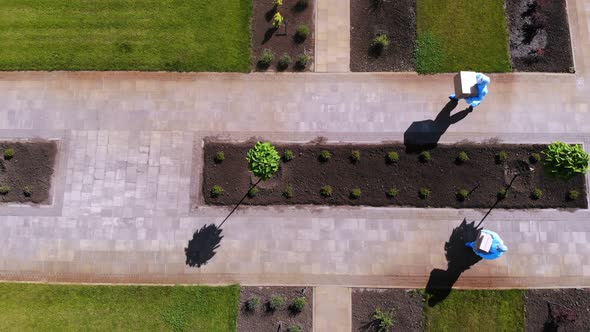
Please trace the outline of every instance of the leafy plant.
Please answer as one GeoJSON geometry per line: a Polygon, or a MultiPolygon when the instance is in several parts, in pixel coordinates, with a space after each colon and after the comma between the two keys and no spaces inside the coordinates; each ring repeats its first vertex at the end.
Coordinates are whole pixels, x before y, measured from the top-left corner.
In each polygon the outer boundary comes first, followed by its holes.
{"type": "Polygon", "coordinates": [[[376,51],[381,52],[389,47],[390,43],[390,40],[387,34],[382,33],[382,34],[377,35],[373,40],[371,45],[376,51]]]}
{"type": "Polygon", "coordinates": [[[351,153],[351,154],[350,158],[353,163],[360,161],[361,157],[361,152],[358,150],[353,150],[351,153]]]}
{"type": "Polygon", "coordinates": [[[529,159],[530,163],[534,164],[538,163],[541,159],[541,155],[538,153],[531,153],[529,157],[529,159]]]}
{"type": "Polygon", "coordinates": [[[399,190],[397,188],[393,187],[389,189],[386,192],[387,197],[391,198],[395,198],[399,193],[399,190]]]}
{"type": "Polygon", "coordinates": [[[286,53],[280,57],[280,58],[277,65],[278,70],[286,70],[288,67],[292,62],[292,58],[286,53]]]}
{"type": "Polygon", "coordinates": [[[268,303],[268,307],[271,311],[275,311],[281,307],[285,302],[285,297],[277,295],[273,295],[268,303]]]}
{"type": "Polygon", "coordinates": [[[257,196],[260,191],[257,187],[255,187],[251,188],[248,192],[248,197],[253,198],[257,196]]]}
{"type": "Polygon", "coordinates": [[[376,309],[374,315],[373,313],[373,318],[375,322],[377,332],[388,332],[393,326],[395,322],[392,312],[388,312],[380,310],[381,309],[376,309]]]}
{"type": "Polygon", "coordinates": [[[359,188],[355,188],[350,191],[350,197],[353,199],[357,199],[361,197],[362,193],[362,192],[359,188]]]}
{"type": "Polygon", "coordinates": [[[333,193],[333,189],[330,185],[326,185],[321,188],[320,193],[323,197],[331,197],[333,193]]]}
{"type": "Polygon", "coordinates": [[[11,190],[11,187],[4,185],[5,186],[0,186],[0,195],[4,195],[8,194],[11,190]]]}
{"type": "Polygon", "coordinates": [[[216,163],[220,163],[224,161],[225,160],[225,156],[223,151],[218,151],[220,152],[217,152],[214,158],[214,160],[216,163]]]}
{"type": "Polygon", "coordinates": [[[544,194],[542,190],[537,188],[532,191],[531,196],[532,199],[537,200],[542,198],[544,194]]]}
{"type": "Polygon", "coordinates": [[[503,151],[500,151],[495,157],[495,161],[497,164],[501,164],[505,162],[507,160],[508,156],[507,152],[503,151]]]}
{"type": "Polygon", "coordinates": [[[311,31],[308,25],[302,24],[297,27],[295,35],[295,41],[299,43],[301,43],[306,40],[309,35],[311,31]]]}
{"type": "Polygon", "coordinates": [[[247,311],[252,312],[256,311],[257,307],[258,307],[260,300],[258,297],[251,297],[251,298],[247,300],[245,306],[247,310],[247,311]]]}
{"type": "Polygon", "coordinates": [[[298,57],[297,64],[296,62],[297,68],[297,69],[302,70],[306,68],[308,64],[312,61],[313,57],[307,54],[300,54],[298,57]]]}
{"type": "Polygon", "coordinates": [[[456,196],[459,201],[463,201],[468,197],[469,193],[469,191],[465,189],[461,189],[457,191],[456,196]]]}
{"type": "Polygon", "coordinates": [[[222,196],[224,193],[224,189],[219,185],[214,185],[212,188],[210,193],[212,198],[216,198],[222,196]]]}
{"type": "Polygon", "coordinates": [[[274,59],[275,57],[274,53],[270,50],[268,49],[264,49],[266,50],[263,50],[262,54],[258,62],[258,66],[262,68],[268,68],[274,59]]]}
{"type": "Polygon", "coordinates": [[[543,165],[550,173],[564,179],[568,179],[578,174],[584,174],[588,172],[590,159],[589,155],[584,151],[581,145],[572,145],[557,141],[551,144],[542,152],[543,156],[543,165]]]}
{"type": "Polygon", "coordinates": [[[262,180],[268,180],[278,171],[281,158],[275,147],[268,142],[257,142],[255,146],[248,151],[246,158],[248,162],[248,168],[254,175],[262,180]]]}
{"type": "Polygon", "coordinates": [[[422,151],[419,156],[419,160],[422,162],[427,162],[431,160],[432,159],[431,155],[429,151],[422,151]]]}
{"type": "Polygon", "coordinates": [[[31,185],[27,185],[23,187],[23,194],[27,197],[33,196],[32,195],[33,191],[33,187],[31,185]]]}
{"type": "Polygon", "coordinates": [[[567,196],[568,200],[573,201],[577,200],[579,197],[579,192],[575,190],[570,190],[567,196]]]}
{"type": "Polygon", "coordinates": [[[279,13],[281,12],[276,12],[272,19],[272,24],[275,29],[277,29],[281,27],[284,23],[284,17],[279,13]]]}
{"type": "Polygon", "coordinates": [[[293,302],[290,308],[292,312],[297,313],[298,313],[302,312],[305,307],[306,303],[306,301],[305,297],[298,297],[293,300],[293,302]]]}
{"type": "Polygon", "coordinates": [[[465,151],[461,151],[457,156],[456,158],[456,162],[459,164],[465,163],[465,162],[469,161],[469,157],[467,153],[465,151]]]}
{"type": "Polygon", "coordinates": [[[283,4],[283,0],[274,0],[273,3],[275,6],[282,6],[283,4]]]}
{"type": "Polygon", "coordinates": [[[427,188],[421,188],[419,191],[419,197],[422,199],[427,199],[431,194],[431,190],[427,188]]]}
{"type": "Polygon", "coordinates": [[[284,151],[283,156],[283,160],[286,162],[293,160],[295,157],[295,155],[293,151],[288,149],[284,151]]]}
{"type": "Polygon", "coordinates": [[[293,187],[291,185],[287,185],[283,192],[283,196],[288,199],[293,197],[295,193],[293,187]]]}
{"type": "Polygon", "coordinates": [[[295,326],[290,326],[287,330],[287,332],[303,332],[303,329],[298,325],[293,325],[295,326]]]}
{"type": "Polygon", "coordinates": [[[15,155],[15,150],[11,148],[4,150],[4,158],[5,160],[9,160],[13,158],[15,155]]]}
{"type": "Polygon", "coordinates": [[[399,161],[399,155],[398,153],[394,151],[389,151],[391,152],[388,152],[386,159],[388,163],[395,163],[399,161]]]}
{"type": "Polygon", "coordinates": [[[326,162],[330,160],[331,158],[331,153],[329,151],[325,150],[322,150],[319,156],[319,160],[322,162],[326,162]]]}
{"type": "Polygon", "coordinates": [[[501,189],[497,194],[497,199],[499,200],[503,200],[507,198],[507,190],[505,189],[501,189]]]}

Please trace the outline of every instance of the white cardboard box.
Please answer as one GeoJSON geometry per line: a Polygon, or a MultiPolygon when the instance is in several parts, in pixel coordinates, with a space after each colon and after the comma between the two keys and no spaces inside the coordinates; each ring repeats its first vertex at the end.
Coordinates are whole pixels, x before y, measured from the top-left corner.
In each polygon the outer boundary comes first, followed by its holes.
{"type": "Polygon", "coordinates": [[[460,71],[454,78],[454,82],[455,94],[457,98],[466,98],[476,96],[478,95],[477,84],[476,73],[472,71],[460,71]]]}

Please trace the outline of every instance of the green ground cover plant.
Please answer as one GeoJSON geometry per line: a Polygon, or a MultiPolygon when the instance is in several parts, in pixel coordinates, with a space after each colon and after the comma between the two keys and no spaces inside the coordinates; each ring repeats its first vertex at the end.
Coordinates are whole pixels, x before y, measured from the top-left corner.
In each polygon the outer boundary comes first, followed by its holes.
{"type": "Polygon", "coordinates": [[[131,0],[105,0],[97,1],[75,0],[38,0],[34,1],[4,0],[0,2],[0,38],[2,45],[0,52],[0,70],[109,70],[172,71],[228,71],[249,72],[251,63],[250,46],[251,41],[250,24],[253,0],[219,0],[213,1],[191,0],[184,1],[160,0],[135,1],[131,0]]]}
{"type": "Polygon", "coordinates": [[[417,72],[424,73],[455,72],[462,70],[471,70],[485,72],[508,72],[512,70],[510,60],[508,34],[503,0],[478,1],[462,0],[417,0],[417,72]]]}
{"type": "Polygon", "coordinates": [[[5,331],[198,331],[217,332],[236,331],[240,286],[217,287],[195,286],[112,286],[60,285],[13,283],[0,283],[0,306],[2,310],[0,322],[0,330],[5,331]]]}

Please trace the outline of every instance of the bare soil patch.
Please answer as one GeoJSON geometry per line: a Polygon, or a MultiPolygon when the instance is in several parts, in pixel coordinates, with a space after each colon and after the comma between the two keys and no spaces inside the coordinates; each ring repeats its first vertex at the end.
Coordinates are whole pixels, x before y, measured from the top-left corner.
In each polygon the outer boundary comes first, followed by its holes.
{"type": "Polygon", "coordinates": [[[388,312],[392,312],[395,322],[393,331],[423,331],[423,313],[424,299],[418,290],[390,289],[369,289],[361,288],[352,290],[352,332],[376,331],[373,316],[377,309],[388,312]]]}
{"type": "MultiPolygon", "coordinates": [[[[461,144],[455,145],[440,145],[430,150],[431,161],[421,162],[417,152],[407,152],[402,144],[353,145],[340,145],[316,143],[302,144],[276,144],[277,148],[281,154],[287,149],[294,151],[295,159],[282,163],[280,170],[272,179],[260,184],[256,197],[244,199],[244,204],[260,205],[293,204],[391,206],[474,208],[490,208],[496,201],[498,192],[507,186],[513,176],[519,161],[528,161],[531,153],[538,153],[544,149],[544,145],[461,144]],[[399,162],[387,163],[386,156],[391,150],[399,153],[399,162]],[[331,159],[325,163],[318,160],[322,150],[330,151],[331,159]],[[460,152],[466,152],[470,160],[458,165],[456,159],[460,152]],[[498,164],[495,160],[499,151],[505,151],[508,157],[505,162],[498,164]],[[472,192],[463,202],[457,198],[457,192],[462,189],[472,192]],[[331,186],[334,192],[328,197],[321,196],[320,190],[327,185],[331,186]],[[419,194],[420,188],[428,188],[431,193],[427,199],[420,199],[419,194]],[[360,160],[356,162],[351,161],[352,150],[360,151],[360,160]],[[357,188],[361,190],[361,197],[351,198],[351,191],[357,188]],[[293,196],[288,199],[283,193],[289,185],[293,191],[293,196]],[[385,193],[392,188],[399,190],[394,199],[385,193]]],[[[256,181],[247,170],[246,153],[253,143],[231,143],[207,142],[204,148],[203,195],[207,204],[222,205],[233,205],[240,201],[256,181]],[[214,185],[223,186],[224,194],[216,198],[211,197],[210,192],[214,185]],[[217,151],[224,151],[225,160],[219,164],[213,160],[217,151]]],[[[544,173],[541,163],[531,164],[534,170],[529,176],[517,178],[505,199],[499,201],[498,208],[587,208],[585,177],[580,175],[567,182],[544,173]],[[572,201],[567,200],[567,193],[571,190],[577,190],[580,195],[579,199],[572,201]],[[544,196],[536,200],[531,197],[532,191],[537,188],[542,190],[544,196]]]]}
{"type": "Polygon", "coordinates": [[[513,68],[517,71],[538,72],[573,72],[573,61],[566,5],[566,0],[506,0],[506,7],[507,18],[510,35],[510,49],[513,68]]]}
{"type": "Polygon", "coordinates": [[[377,1],[373,0],[351,0],[351,31],[350,50],[351,71],[356,72],[415,71],[416,9],[416,0],[377,1]],[[372,44],[374,38],[380,34],[386,34],[390,40],[389,47],[380,52],[372,44]]]}
{"type": "Polygon", "coordinates": [[[590,331],[590,289],[538,289],[536,290],[527,290],[525,293],[526,317],[526,330],[531,332],[536,331],[590,331]],[[557,330],[549,323],[552,315],[561,322],[557,330]]]}
{"type": "Polygon", "coordinates": [[[287,331],[288,327],[297,326],[301,327],[303,332],[311,332],[313,320],[313,287],[241,287],[240,302],[240,309],[238,321],[238,331],[243,332],[258,332],[267,331],[271,332],[278,331],[279,325],[282,325],[280,331],[287,331]],[[269,310],[268,303],[273,296],[281,296],[285,298],[285,303],[275,311],[269,310]],[[299,297],[304,297],[306,302],[302,311],[298,313],[294,312],[291,307],[294,300],[299,297]],[[253,297],[258,298],[260,302],[254,311],[248,311],[246,302],[253,297]]]}
{"type": "Polygon", "coordinates": [[[296,62],[299,55],[303,54],[314,55],[314,36],[315,32],[314,15],[314,0],[309,0],[307,6],[301,6],[300,0],[283,0],[283,5],[276,7],[271,0],[253,0],[252,33],[253,70],[266,70],[266,68],[259,66],[259,60],[264,50],[269,48],[274,54],[274,58],[268,70],[278,70],[278,60],[283,54],[287,54],[291,57],[293,61],[287,68],[282,70],[289,71],[302,70],[309,71],[312,67],[311,62],[303,69],[297,66],[296,62]],[[296,30],[301,25],[307,25],[310,30],[309,36],[302,41],[296,37],[296,30]],[[277,11],[284,17],[285,25],[277,29],[273,28],[272,19],[277,11]]]}
{"type": "Polygon", "coordinates": [[[29,202],[39,204],[48,204],[50,199],[51,178],[54,171],[55,158],[57,153],[57,146],[55,142],[41,141],[36,142],[0,142],[0,186],[9,189],[8,192],[0,194],[0,202],[18,202],[22,203],[29,202]],[[14,156],[10,158],[5,157],[5,152],[10,149],[14,150],[14,156]]]}

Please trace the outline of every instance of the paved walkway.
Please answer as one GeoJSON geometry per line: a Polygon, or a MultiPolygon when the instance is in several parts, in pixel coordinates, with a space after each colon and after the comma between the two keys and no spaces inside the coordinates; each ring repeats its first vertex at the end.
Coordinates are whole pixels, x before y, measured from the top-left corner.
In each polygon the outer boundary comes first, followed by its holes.
{"type": "Polygon", "coordinates": [[[351,313],[352,309],[351,296],[351,289],[343,287],[316,287],[314,294],[314,325],[313,332],[320,332],[347,331],[352,331],[351,313]]]}
{"type": "MultiPolygon", "coordinates": [[[[83,73],[24,73],[0,73],[0,137],[9,138],[34,136],[59,139],[61,153],[55,183],[54,206],[38,207],[0,206],[0,275],[2,279],[107,282],[221,283],[410,287],[423,287],[431,269],[446,267],[443,246],[451,231],[464,218],[481,219],[482,210],[429,209],[260,207],[240,209],[223,228],[221,247],[210,262],[200,268],[186,267],[184,250],[194,231],[206,224],[220,221],[228,209],[193,205],[188,197],[198,198],[202,138],[212,136],[237,140],[255,136],[276,140],[308,140],[319,136],[348,141],[398,141],[411,122],[433,118],[446,102],[451,75],[423,76],[412,74],[328,74],[308,73],[287,75],[247,74],[83,73]]],[[[557,139],[590,143],[590,76],[589,8],[582,0],[568,1],[578,70],[577,75],[512,74],[494,75],[490,94],[485,103],[461,122],[452,126],[443,139],[447,143],[468,139],[476,141],[495,138],[510,142],[545,142],[557,139]]],[[[590,286],[590,211],[498,211],[489,216],[487,226],[500,232],[512,251],[497,262],[480,262],[460,278],[458,287],[590,286]]]]}
{"type": "Polygon", "coordinates": [[[350,0],[317,0],[316,21],[316,47],[315,72],[350,72],[350,0]]]}

